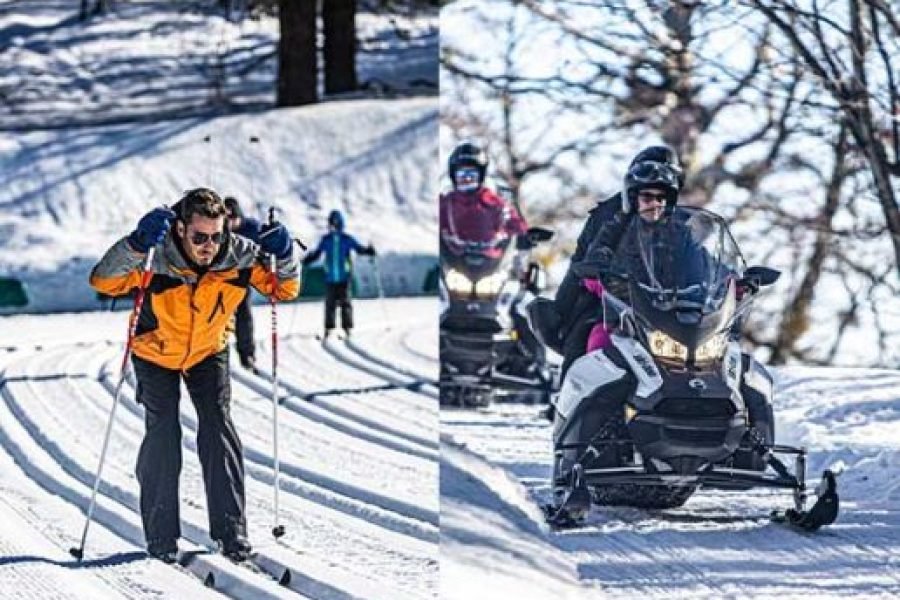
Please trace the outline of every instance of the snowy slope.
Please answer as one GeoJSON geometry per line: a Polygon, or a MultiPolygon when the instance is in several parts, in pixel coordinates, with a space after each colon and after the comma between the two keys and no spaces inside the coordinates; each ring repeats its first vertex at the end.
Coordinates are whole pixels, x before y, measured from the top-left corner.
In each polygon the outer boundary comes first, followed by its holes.
{"type": "Polygon", "coordinates": [[[777,371],[776,433],[781,442],[805,445],[810,449],[809,477],[817,479],[823,468],[838,463],[846,468],[839,480],[843,511],[834,525],[812,536],[797,533],[768,522],[770,509],[790,507],[790,497],[760,492],[699,491],[683,508],[656,512],[622,508],[594,509],[583,529],[554,533],[546,530],[538,506],[549,501],[550,429],[534,407],[502,405],[480,412],[441,411],[442,581],[454,582],[442,588],[442,597],[468,599],[489,581],[507,584],[510,598],[658,597],[663,598],[801,598],[896,598],[900,592],[900,445],[896,433],[900,424],[900,375],[892,371],[793,368],[777,371]]]}
{"type": "MultiPolygon", "coordinates": [[[[343,210],[351,233],[363,243],[373,243],[380,251],[386,291],[420,292],[426,269],[436,261],[437,102],[432,98],[387,101],[349,101],[249,115],[67,130],[36,131],[0,138],[0,169],[4,174],[4,185],[0,189],[0,275],[21,278],[29,288],[29,312],[92,309],[98,307],[87,281],[89,270],[110,244],[133,229],[140,216],[155,206],[174,203],[186,189],[204,185],[242,200],[248,214],[261,216],[272,203],[281,208],[280,220],[310,245],[317,243],[330,209],[343,210]]],[[[360,261],[360,273],[369,268],[368,261],[360,261]]]]}
{"type": "MultiPolygon", "coordinates": [[[[233,597],[386,598],[413,599],[437,596],[438,492],[437,392],[429,384],[436,372],[435,301],[423,300],[357,301],[360,328],[351,344],[315,342],[321,316],[319,304],[298,304],[281,307],[279,373],[284,397],[279,435],[281,467],[280,520],[288,531],[278,544],[272,540],[273,481],[270,382],[266,372],[257,377],[233,365],[233,415],[245,448],[249,531],[262,574],[209,553],[204,494],[195,451],[195,415],[187,399],[182,404],[184,465],[181,479],[182,547],[201,551],[188,570],[176,570],[145,558],[133,469],[143,428],[143,410],[134,402],[133,381],[126,383],[110,446],[83,566],[76,565],[65,550],[78,544],[120,362],[126,312],[7,317],[0,320],[0,483],[0,589],[14,597],[56,597],[49,590],[65,590],[67,598],[204,597],[203,578],[214,572],[216,590],[233,597]],[[293,576],[287,587],[275,581],[287,567],[293,576]]],[[[269,364],[266,327],[259,326],[262,365],[269,364]]],[[[257,323],[266,323],[268,308],[256,308],[257,323]]]]}

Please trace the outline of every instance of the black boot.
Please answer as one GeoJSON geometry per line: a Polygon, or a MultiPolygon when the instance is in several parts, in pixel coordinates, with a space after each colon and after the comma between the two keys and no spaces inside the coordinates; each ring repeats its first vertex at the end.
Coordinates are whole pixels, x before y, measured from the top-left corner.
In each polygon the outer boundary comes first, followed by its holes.
{"type": "Polygon", "coordinates": [[[252,548],[248,540],[242,536],[238,535],[221,540],[218,540],[222,554],[231,560],[237,562],[245,561],[249,558],[252,548]]]}
{"type": "Polygon", "coordinates": [[[147,548],[147,553],[150,557],[161,561],[167,564],[172,564],[176,562],[177,558],[177,544],[175,540],[149,540],[147,548]]]}

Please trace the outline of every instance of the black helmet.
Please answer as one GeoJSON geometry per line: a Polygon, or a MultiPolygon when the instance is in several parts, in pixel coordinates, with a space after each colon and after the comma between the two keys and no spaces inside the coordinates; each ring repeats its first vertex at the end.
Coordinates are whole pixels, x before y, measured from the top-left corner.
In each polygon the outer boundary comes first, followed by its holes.
{"type": "Polygon", "coordinates": [[[468,166],[476,167],[479,172],[479,185],[483,184],[485,178],[488,165],[488,159],[485,151],[480,147],[470,142],[463,142],[453,150],[448,160],[448,175],[454,187],[456,186],[454,175],[457,169],[461,167],[468,166]]]}
{"type": "Polygon", "coordinates": [[[633,167],[637,163],[649,161],[669,165],[678,174],[679,189],[683,188],[684,184],[684,177],[683,170],[676,154],[670,147],[662,145],[648,146],[636,154],[632,160],[629,168],[633,167]]]}
{"type": "Polygon", "coordinates": [[[224,203],[229,215],[233,218],[243,218],[244,215],[239,203],[236,198],[230,196],[223,199],[223,203],[224,203]]]}
{"type": "Polygon", "coordinates": [[[624,179],[622,199],[623,205],[621,209],[625,212],[636,212],[637,195],[641,190],[649,188],[656,188],[664,190],[666,194],[666,212],[670,214],[677,202],[680,186],[679,170],[671,165],[664,163],[647,160],[631,164],[624,179]]]}

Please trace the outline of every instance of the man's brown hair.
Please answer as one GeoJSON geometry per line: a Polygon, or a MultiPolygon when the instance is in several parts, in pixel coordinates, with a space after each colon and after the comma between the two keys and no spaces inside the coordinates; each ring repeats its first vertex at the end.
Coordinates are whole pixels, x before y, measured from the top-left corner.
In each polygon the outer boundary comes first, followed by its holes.
{"type": "Polygon", "coordinates": [[[227,217],[227,209],[222,199],[217,193],[210,189],[206,188],[196,188],[186,192],[179,202],[180,207],[179,216],[184,223],[188,223],[195,214],[210,218],[227,217]]]}

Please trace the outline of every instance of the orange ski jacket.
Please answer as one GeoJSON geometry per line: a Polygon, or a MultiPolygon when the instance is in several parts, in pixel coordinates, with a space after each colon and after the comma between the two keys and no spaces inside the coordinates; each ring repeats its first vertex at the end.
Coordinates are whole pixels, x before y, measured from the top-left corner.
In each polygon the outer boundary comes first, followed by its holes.
{"type": "MultiPolygon", "coordinates": [[[[273,291],[271,272],[259,257],[258,244],[240,236],[228,234],[213,262],[205,272],[198,272],[185,257],[171,232],[156,249],[152,267],[153,272],[138,321],[133,347],[134,354],[161,367],[184,371],[226,348],[229,326],[235,310],[252,286],[265,296],[274,293],[276,300],[290,300],[298,295],[300,288],[297,257],[293,249],[290,257],[276,262],[277,281],[273,291]]],[[[99,292],[113,296],[126,294],[140,286],[142,263],[146,255],[135,252],[123,237],[107,251],[91,272],[90,283],[99,292]]]]}

